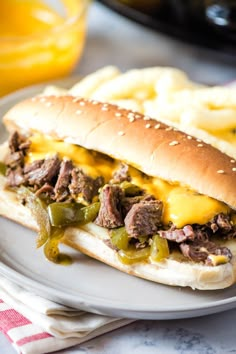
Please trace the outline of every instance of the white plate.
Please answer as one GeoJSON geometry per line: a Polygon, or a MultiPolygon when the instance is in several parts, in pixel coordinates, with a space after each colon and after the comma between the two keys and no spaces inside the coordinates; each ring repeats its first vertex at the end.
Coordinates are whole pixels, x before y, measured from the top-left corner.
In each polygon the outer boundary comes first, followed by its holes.
{"type": "MultiPolygon", "coordinates": [[[[177,288],[157,284],[127,275],[68,248],[66,252],[72,256],[74,260],[73,264],[69,266],[56,265],[45,260],[42,249],[36,250],[34,233],[10,221],[0,218],[0,273],[19,284],[31,289],[41,295],[58,302],[69,306],[103,314],[108,314],[113,316],[146,319],[174,319],[199,316],[218,312],[236,307],[236,287],[218,291],[193,291],[189,289],[177,288]]],[[[0,116],[11,106],[21,99],[41,92],[42,86],[38,86],[22,90],[6,97],[0,102],[0,116]]],[[[60,83],[65,87],[69,86],[78,79],[71,78],[60,83]]],[[[0,141],[7,137],[1,124],[0,135],[0,141]]]]}

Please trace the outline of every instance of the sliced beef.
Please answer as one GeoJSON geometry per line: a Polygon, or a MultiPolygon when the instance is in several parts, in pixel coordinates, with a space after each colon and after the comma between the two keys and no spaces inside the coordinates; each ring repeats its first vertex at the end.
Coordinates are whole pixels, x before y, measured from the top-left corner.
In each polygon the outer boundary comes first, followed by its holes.
{"type": "Polygon", "coordinates": [[[31,144],[31,141],[26,139],[26,138],[23,137],[22,141],[19,146],[19,149],[24,152],[25,155],[26,153],[29,148],[31,144]]]}
{"type": "Polygon", "coordinates": [[[39,188],[35,194],[37,196],[41,196],[39,195],[44,194],[46,195],[52,199],[54,199],[54,190],[53,186],[48,183],[46,183],[40,188],[39,188]]]}
{"type": "Polygon", "coordinates": [[[75,198],[79,195],[81,195],[84,200],[89,203],[91,203],[94,196],[96,196],[98,193],[99,188],[104,184],[104,178],[102,177],[98,177],[95,179],[85,174],[81,169],[75,168],[71,171],[71,183],[69,186],[69,190],[73,197],[75,198]]]}
{"type": "Polygon", "coordinates": [[[26,140],[26,138],[21,135],[17,132],[15,131],[10,137],[8,142],[9,146],[9,153],[5,161],[8,166],[12,168],[16,167],[17,165],[21,165],[21,167],[23,167],[24,159],[26,152],[30,146],[30,141],[26,140]]]}
{"type": "Polygon", "coordinates": [[[236,225],[233,225],[231,230],[226,234],[224,235],[224,239],[228,239],[229,240],[235,238],[236,238],[236,225]]]}
{"type": "Polygon", "coordinates": [[[26,175],[34,171],[40,169],[43,164],[45,160],[43,159],[39,160],[38,160],[31,162],[33,163],[26,164],[24,167],[24,174],[26,174],[26,175]]]}
{"type": "Polygon", "coordinates": [[[65,160],[61,162],[60,169],[57,181],[54,189],[55,195],[55,200],[59,202],[66,200],[69,197],[70,193],[69,189],[69,185],[71,181],[71,173],[73,169],[73,164],[71,160],[65,160]]]}
{"type": "Polygon", "coordinates": [[[217,255],[225,255],[229,260],[232,258],[232,254],[230,250],[226,247],[221,247],[217,245],[213,242],[207,241],[203,242],[199,241],[195,241],[191,243],[184,243],[180,244],[180,249],[185,257],[189,258],[195,262],[204,262],[208,265],[212,265],[211,259],[208,257],[210,254],[217,255]]]}
{"type": "Polygon", "coordinates": [[[188,239],[193,240],[195,236],[194,230],[193,230],[192,226],[188,225],[181,229],[177,229],[175,226],[171,226],[171,228],[167,230],[159,230],[158,233],[161,237],[171,241],[176,241],[174,242],[180,243],[187,240],[188,239]]]}
{"type": "Polygon", "coordinates": [[[21,151],[17,151],[8,154],[5,159],[5,163],[9,168],[13,169],[17,167],[17,166],[21,166],[22,167],[24,163],[24,153],[21,151]]]}
{"type": "Polygon", "coordinates": [[[195,224],[197,225],[193,225],[193,227],[195,235],[194,240],[203,241],[203,242],[208,241],[212,234],[206,226],[207,225],[201,225],[195,224]]]}
{"type": "Polygon", "coordinates": [[[230,222],[230,216],[222,213],[221,213],[217,215],[216,222],[218,226],[221,230],[221,231],[228,232],[232,229],[232,226],[230,222]]]}
{"type": "Polygon", "coordinates": [[[124,181],[126,181],[130,182],[131,180],[131,178],[129,174],[129,166],[127,164],[123,163],[121,163],[120,168],[113,173],[112,183],[120,183],[124,181]]]}
{"type": "Polygon", "coordinates": [[[30,141],[28,140],[26,140],[26,138],[18,133],[16,130],[10,137],[9,140],[9,148],[11,153],[18,152],[16,151],[21,151],[24,153],[25,153],[27,149],[28,149],[30,145],[30,141]]]}
{"type": "Polygon", "coordinates": [[[30,186],[34,186],[36,190],[41,187],[46,183],[53,184],[55,179],[56,179],[59,172],[60,166],[60,160],[56,154],[55,156],[45,159],[44,161],[39,168],[34,169],[29,172],[25,175],[27,180],[27,182],[30,186]]]}
{"type": "MultiPolygon", "coordinates": [[[[227,256],[225,257],[227,258],[229,262],[232,258],[233,257],[231,252],[229,248],[225,247],[220,247],[216,245],[215,250],[212,250],[210,254],[217,255],[227,256]]],[[[206,264],[209,265],[216,265],[212,263],[212,259],[211,259],[208,254],[208,256],[206,260],[206,264]]]]}
{"type": "Polygon", "coordinates": [[[144,198],[141,196],[137,196],[133,197],[124,197],[121,202],[122,209],[122,213],[124,217],[125,217],[132,207],[133,205],[138,203],[144,198]]]}
{"type": "Polygon", "coordinates": [[[233,225],[230,222],[230,216],[222,213],[221,213],[217,215],[216,215],[210,223],[210,227],[214,234],[215,233],[218,231],[221,233],[225,234],[232,230],[233,225]]]}
{"type": "Polygon", "coordinates": [[[19,146],[21,143],[21,138],[18,132],[14,131],[16,132],[13,132],[9,138],[8,143],[9,148],[11,153],[13,153],[19,150],[19,146]]]}
{"type": "Polygon", "coordinates": [[[142,201],[156,200],[155,199],[152,195],[147,195],[145,196],[140,196],[128,197],[124,197],[121,202],[122,209],[122,213],[124,217],[125,219],[125,217],[132,207],[133,205],[138,203],[142,201]]]}
{"type": "Polygon", "coordinates": [[[145,201],[145,200],[133,205],[127,214],[124,221],[126,229],[130,237],[137,238],[141,236],[149,236],[153,235],[157,232],[161,222],[162,210],[163,205],[161,201],[155,200],[145,201]]]}
{"type": "Polygon", "coordinates": [[[183,242],[187,240],[196,240],[203,241],[208,240],[208,235],[205,229],[197,225],[191,226],[193,225],[187,225],[180,229],[178,229],[173,225],[167,230],[159,230],[158,232],[161,237],[171,241],[175,241],[175,242],[179,243],[183,242]]]}
{"type": "Polygon", "coordinates": [[[24,184],[25,180],[22,167],[20,166],[18,166],[14,169],[8,169],[7,172],[7,186],[12,187],[17,187],[23,184],[24,184]]]}
{"type": "Polygon", "coordinates": [[[121,201],[124,195],[124,193],[121,188],[117,185],[105,185],[102,189],[100,196],[101,205],[98,216],[94,222],[98,225],[110,229],[119,227],[124,225],[121,209],[121,201]]]}

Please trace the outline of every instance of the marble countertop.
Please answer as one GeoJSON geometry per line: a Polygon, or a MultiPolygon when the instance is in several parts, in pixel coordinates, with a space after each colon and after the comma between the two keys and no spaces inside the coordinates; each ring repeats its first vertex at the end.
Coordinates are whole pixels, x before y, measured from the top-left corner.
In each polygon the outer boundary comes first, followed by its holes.
{"type": "MultiPolygon", "coordinates": [[[[236,353],[235,323],[236,319],[236,310],[213,315],[191,319],[160,321],[137,321],[129,325],[101,336],[75,347],[69,349],[56,352],[53,354],[132,354],[227,354],[236,353]]],[[[15,350],[12,348],[7,339],[0,334],[0,354],[16,354],[15,350]]]]}
{"type": "MultiPolygon", "coordinates": [[[[218,60],[212,54],[196,47],[184,44],[136,24],[112,12],[101,5],[96,3],[91,6],[89,17],[87,42],[83,57],[75,72],[81,75],[85,75],[105,65],[116,65],[123,70],[136,67],[160,66],[174,66],[186,71],[191,78],[197,81],[212,84],[218,84],[230,81],[236,77],[236,65],[218,60]]],[[[96,354],[118,354],[122,353],[143,354],[185,354],[189,353],[198,354],[207,354],[236,353],[236,341],[235,332],[236,310],[209,316],[183,320],[157,321],[137,321],[127,326],[94,339],[79,346],[56,353],[77,354],[81,353],[96,354]]],[[[15,354],[14,350],[4,336],[0,334],[0,354],[15,354]]]]}
{"type": "Polygon", "coordinates": [[[83,344],[76,348],[62,352],[57,352],[57,354],[77,354],[81,353],[88,354],[178,354],[223,354],[236,353],[236,344],[234,320],[236,320],[236,310],[225,313],[192,319],[188,319],[167,321],[137,321],[127,326],[102,336],[83,344]]]}

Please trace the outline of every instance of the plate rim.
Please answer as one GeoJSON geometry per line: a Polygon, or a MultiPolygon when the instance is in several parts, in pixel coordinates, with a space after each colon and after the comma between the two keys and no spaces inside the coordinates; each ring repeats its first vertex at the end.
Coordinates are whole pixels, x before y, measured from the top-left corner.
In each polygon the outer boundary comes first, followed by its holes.
{"type": "MultiPolygon", "coordinates": [[[[0,274],[6,277],[17,284],[25,286],[42,293],[42,291],[50,298],[54,297],[58,299],[60,303],[73,303],[73,305],[91,312],[107,315],[123,315],[128,314],[130,318],[155,319],[172,319],[192,317],[196,317],[219,312],[236,307],[236,295],[222,299],[213,301],[211,305],[207,301],[203,302],[199,305],[190,306],[184,306],[184,305],[176,307],[170,306],[164,308],[158,307],[154,308],[152,303],[151,308],[148,304],[142,305],[137,309],[137,305],[132,306],[132,305],[121,302],[118,303],[113,300],[104,299],[99,296],[97,297],[82,293],[77,294],[76,296],[72,293],[63,293],[60,289],[53,287],[49,287],[45,284],[30,278],[23,274],[13,269],[1,260],[0,261],[0,274]]],[[[76,75],[62,79],[39,84],[27,87],[7,95],[0,99],[0,122],[2,122],[2,110],[4,106],[10,103],[15,104],[17,97],[17,101],[33,95],[38,94],[48,85],[58,85],[64,88],[68,87],[73,83],[78,82],[81,76],[76,75]]],[[[209,290],[213,292],[215,290],[209,290]]]]}
{"type": "MultiPolygon", "coordinates": [[[[55,293],[58,298],[62,299],[63,297],[67,298],[64,300],[71,300],[71,296],[73,298],[73,302],[82,302],[86,307],[90,307],[95,305],[98,308],[103,308],[102,304],[104,300],[101,299],[101,297],[96,297],[86,294],[79,294],[75,300],[75,294],[67,294],[58,289],[53,287],[49,288],[44,284],[28,277],[13,269],[9,266],[4,263],[5,262],[0,261],[0,273],[3,275],[7,275],[9,279],[13,281],[18,284],[17,278],[23,281],[23,285],[29,286],[30,284],[31,289],[35,289],[41,291],[42,289],[47,293],[53,296],[55,293]],[[88,299],[93,301],[89,302],[88,299]],[[87,304],[83,303],[87,301],[87,304]],[[51,293],[53,290],[54,294],[51,293]],[[93,302],[96,300],[96,303],[93,302]]],[[[206,302],[202,304],[193,307],[189,306],[170,307],[160,308],[154,308],[147,305],[138,309],[129,305],[120,302],[118,306],[117,304],[116,310],[122,310],[122,312],[126,311],[131,312],[137,312],[164,313],[168,312],[182,313],[186,312],[203,310],[209,308],[209,303],[206,302]]],[[[220,307],[226,305],[230,305],[236,302],[236,295],[231,297],[214,301],[214,306],[211,306],[212,309],[220,307]]],[[[114,309],[114,301],[110,301],[106,299],[106,307],[108,311],[114,309]]]]}

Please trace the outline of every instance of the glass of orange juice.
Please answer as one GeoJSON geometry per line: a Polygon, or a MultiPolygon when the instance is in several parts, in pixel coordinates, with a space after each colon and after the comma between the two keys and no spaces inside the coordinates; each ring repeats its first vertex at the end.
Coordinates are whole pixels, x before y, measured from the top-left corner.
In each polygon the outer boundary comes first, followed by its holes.
{"type": "Polygon", "coordinates": [[[40,0],[5,0],[0,2],[0,97],[19,88],[35,83],[65,76],[71,72],[78,61],[83,49],[85,38],[87,10],[89,4],[89,0],[56,0],[52,1],[40,0]]]}

